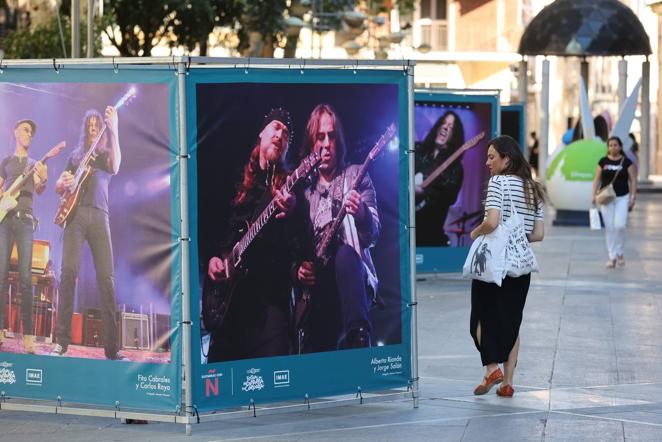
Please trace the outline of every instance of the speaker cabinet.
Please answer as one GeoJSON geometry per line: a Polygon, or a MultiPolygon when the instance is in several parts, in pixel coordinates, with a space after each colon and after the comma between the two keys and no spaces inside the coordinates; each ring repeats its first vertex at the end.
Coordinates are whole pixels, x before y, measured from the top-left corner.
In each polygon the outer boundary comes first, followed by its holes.
{"type": "Polygon", "coordinates": [[[83,315],[80,313],[72,313],[71,330],[71,343],[74,344],[79,345],[83,343],[83,315]]]}
{"type": "Polygon", "coordinates": [[[148,315],[144,314],[123,312],[121,315],[121,341],[123,349],[131,349],[146,350],[150,348],[149,329],[149,322],[148,315]]]}
{"type": "Polygon", "coordinates": [[[102,328],[101,313],[99,309],[89,308],[84,311],[83,323],[83,345],[96,347],[100,347],[102,344],[102,328]]]}
{"type": "Polygon", "coordinates": [[[170,338],[171,330],[170,319],[170,315],[160,314],[156,314],[155,317],[156,326],[155,329],[156,334],[155,338],[155,346],[157,350],[168,351],[170,350],[170,338]]]}

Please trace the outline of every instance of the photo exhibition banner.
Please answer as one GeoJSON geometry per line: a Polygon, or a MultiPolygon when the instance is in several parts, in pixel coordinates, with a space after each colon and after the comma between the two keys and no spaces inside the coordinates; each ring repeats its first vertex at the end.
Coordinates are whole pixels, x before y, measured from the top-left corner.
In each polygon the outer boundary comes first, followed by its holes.
{"type": "Polygon", "coordinates": [[[187,78],[189,144],[192,156],[190,166],[192,305],[193,401],[202,410],[278,401],[318,397],[407,386],[411,377],[411,302],[408,219],[408,78],[401,70],[243,69],[193,71],[187,78]]]}
{"type": "Polygon", "coordinates": [[[471,243],[470,232],[481,222],[483,215],[483,203],[489,172],[485,166],[488,141],[496,135],[497,128],[498,96],[424,91],[417,91],[415,98],[414,120],[416,219],[416,271],[420,273],[460,271],[471,243]]]}
{"type": "Polygon", "coordinates": [[[181,292],[179,238],[180,215],[176,112],[177,84],[172,69],[91,69],[62,69],[6,69],[0,76],[0,177],[3,193],[0,202],[0,387],[6,398],[19,397],[128,409],[175,410],[180,400],[180,297],[173,295],[181,292]]]}
{"type": "Polygon", "coordinates": [[[527,140],[525,132],[525,108],[523,104],[519,103],[504,105],[500,107],[500,135],[508,135],[515,139],[521,147],[522,151],[526,155],[527,140]]]}

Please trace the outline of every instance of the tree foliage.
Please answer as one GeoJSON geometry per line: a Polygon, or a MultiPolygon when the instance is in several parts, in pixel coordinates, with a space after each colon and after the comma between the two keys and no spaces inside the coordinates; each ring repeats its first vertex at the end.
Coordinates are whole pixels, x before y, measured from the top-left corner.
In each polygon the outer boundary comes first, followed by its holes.
{"type": "MultiPolygon", "coordinates": [[[[30,58],[35,59],[62,58],[69,55],[71,38],[71,24],[68,16],[62,16],[61,21],[63,36],[62,40],[58,24],[57,17],[55,17],[45,26],[41,26],[32,31],[10,31],[4,41],[4,50],[6,58],[18,59],[26,59],[30,58]],[[63,53],[63,42],[65,51],[63,53]]],[[[80,28],[80,36],[82,53],[86,53],[87,49],[87,28],[86,23],[82,22],[80,28]]],[[[101,47],[101,43],[98,38],[95,42],[95,54],[99,54],[101,47]]]]}
{"type": "MultiPolygon", "coordinates": [[[[401,13],[411,13],[415,0],[373,0],[369,2],[353,0],[109,0],[103,0],[105,15],[99,19],[96,34],[103,32],[122,56],[149,56],[154,46],[184,47],[189,53],[198,50],[201,55],[207,55],[209,36],[218,27],[227,27],[235,37],[233,49],[246,56],[272,57],[276,48],[284,48],[286,57],[294,57],[300,32],[296,27],[288,29],[288,18],[296,17],[302,19],[306,13],[313,12],[315,31],[320,32],[340,29],[342,25],[342,13],[358,8],[370,16],[387,11],[396,5],[401,13]]],[[[63,57],[62,44],[56,18],[49,24],[33,31],[11,32],[5,40],[5,56],[17,58],[42,58],[63,57]]],[[[60,9],[65,45],[68,51],[70,44],[70,3],[64,0],[60,9]]],[[[81,45],[86,45],[84,22],[81,28],[81,45]]],[[[95,40],[96,54],[100,49],[101,39],[95,40]]]]}

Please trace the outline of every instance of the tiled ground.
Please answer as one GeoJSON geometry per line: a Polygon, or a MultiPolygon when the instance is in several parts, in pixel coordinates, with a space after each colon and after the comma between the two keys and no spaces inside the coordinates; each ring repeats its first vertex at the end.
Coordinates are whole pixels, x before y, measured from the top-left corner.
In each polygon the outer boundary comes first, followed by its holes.
{"type": "MultiPolygon", "coordinates": [[[[640,195],[637,208],[632,214],[626,253],[627,267],[609,271],[603,266],[606,259],[602,234],[584,228],[548,226],[547,239],[535,247],[543,271],[533,278],[521,333],[522,345],[515,382],[516,394],[512,399],[498,398],[494,393],[481,397],[472,396],[472,389],[482,376],[481,362],[468,333],[469,303],[469,283],[454,275],[429,275],[418,283],[421,393],[420,408],[413,409],[410,399],[391,402],[234,419],[193,425],[193,435],[185,440],[352,441],[433,441],[662,441],[662,215],[662,194],[640,195]]],[[[0,441],[183,440],[183,428],[174,424],[125,425],[110,419],[0,411],[0,441]]]]}

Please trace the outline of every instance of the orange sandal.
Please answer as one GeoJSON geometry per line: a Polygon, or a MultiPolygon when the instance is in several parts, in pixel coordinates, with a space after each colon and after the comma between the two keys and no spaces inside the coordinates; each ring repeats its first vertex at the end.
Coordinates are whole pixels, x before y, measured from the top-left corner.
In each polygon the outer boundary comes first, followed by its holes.
{"type": "Polygon", "coordinates": [[[503,380],[503,374],[500,368],[495,369],[489,376],[484,376],[484,382],[478,385],[474,390],[474,395],[483,395],[489,392],[492,387],[497,384],[501,383],[503,380]]]}
{"type": "Polygon", "coordinates": [[[512,397],[514,394],[514,390],[512,386],[508,384],[506,384],[501,386],[496,390],[496,394],[501,397],[512,397]]]}

